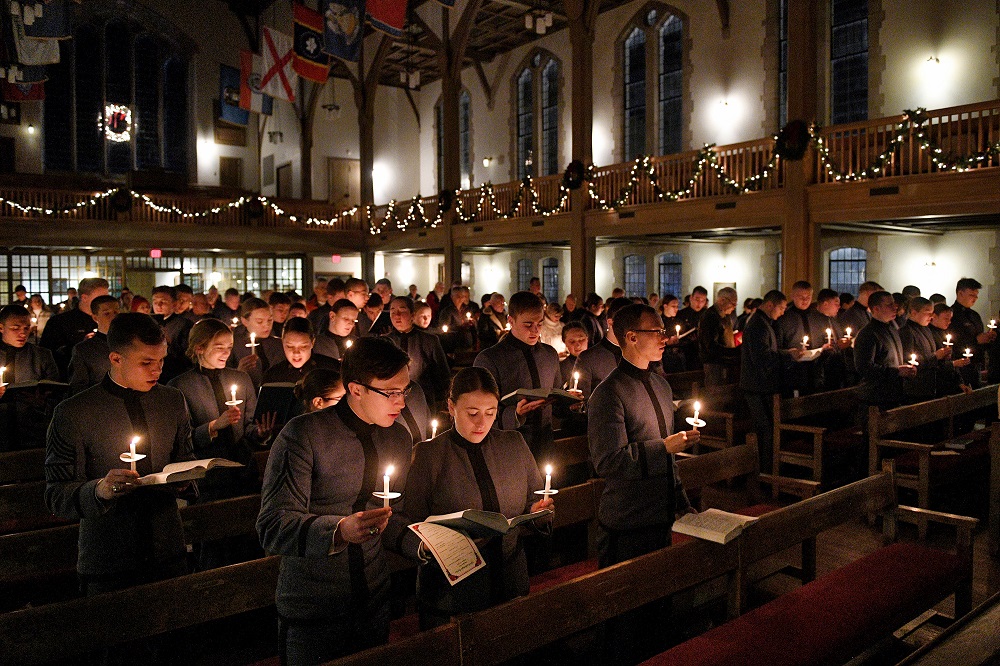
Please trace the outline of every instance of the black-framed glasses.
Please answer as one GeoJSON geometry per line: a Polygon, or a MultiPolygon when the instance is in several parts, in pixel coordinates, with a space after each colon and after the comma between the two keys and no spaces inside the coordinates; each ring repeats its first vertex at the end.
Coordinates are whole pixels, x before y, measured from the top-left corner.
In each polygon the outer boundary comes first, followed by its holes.
{"type": "Polygon", "coordinates": [[[395,398],[405,398],[411,393],[412,389],[410,386],[402,390],[382,390],[359,382],[360,385],[369,390],[391,400],[395,398]]]}
{"type": "Polygon", "coordinates": [[[656,333],[665,338],[669,337],[667,329],[662,328],[656,329],[632,329],[633,332],[642,333],[656,333]]]}

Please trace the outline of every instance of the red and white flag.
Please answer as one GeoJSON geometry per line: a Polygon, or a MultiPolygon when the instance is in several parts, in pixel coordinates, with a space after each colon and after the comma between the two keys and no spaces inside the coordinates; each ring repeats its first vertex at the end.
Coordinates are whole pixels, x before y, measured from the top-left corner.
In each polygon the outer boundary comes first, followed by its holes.
{"type": "Polygon", "coordinates": [[[262,57],[264,73],[261,80],[261,92],[274,96],[294,103],[297,83],[297,76],[293,69],[294,54],[293,41],[291,37],[267,27],[263,27],[262,36],[262,57]]]}

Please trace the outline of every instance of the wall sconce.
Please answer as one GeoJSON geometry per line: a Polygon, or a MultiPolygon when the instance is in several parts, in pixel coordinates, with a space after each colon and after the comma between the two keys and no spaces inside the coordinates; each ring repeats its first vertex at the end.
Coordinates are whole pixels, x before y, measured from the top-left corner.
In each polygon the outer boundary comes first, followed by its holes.
{"type": "Polygon", "coordinates": [[[275,144],[283,142],[283,133],[280,131],[268,131],[268,139],[270,143],[275,144]]]}
{"type": "Polygon", "coordinates": [[[491,165],[492,161],[492,157],[484,157],[482,161],[483,167],[487,168],[491,165]]]}
{"type": "Polygon", "coordinates": [[[27,133],[32,136],[35,132],[35,128],[33,124],[29,124],[27,127],[27,133]]]}

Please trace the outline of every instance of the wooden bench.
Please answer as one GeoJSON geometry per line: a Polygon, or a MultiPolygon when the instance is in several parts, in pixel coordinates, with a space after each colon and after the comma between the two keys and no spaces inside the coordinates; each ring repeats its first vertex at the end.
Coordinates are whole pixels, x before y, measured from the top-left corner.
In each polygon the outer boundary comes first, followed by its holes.
{"type": "MultiPolygon", "coordinates": [[[[958,394],[884,411],[872,406],[869,411],[869,437],[870,473],[885,457],[895,460],[897,486],[916,492],[917,506],[925,509],[930,507],[932,489],[950,484],[969,482],[971,473],[982,472],[984,479],[989,469],[989,431],[975,431],[960,437],[972,440],[965,450],[951,453],[939,443],[918,442],[889,436],[939,422],[945,423],[945,441],[956,437],[955,419],[997,404],[997,385],[980,388],[968,394],[958,394]]],[[[926,534],[927,523],[917,514],[921,538],[926,534]]]]}
{"type": "Polygon", "coordinates": [[[780,394],[775,394],[773,400],[774,431],[773,442],[773,474],[779,475],[782,464],[808,469],[812,480],[822,483],[824,454],[828,456],[832,449],[842,450],[863,447],[865,443],[862,429],[854,424],[855,413],[858,403],[856,388],[847,388],[838,390],[791,398],[782,398],[780,394]]]}
{"type": "MultiPolygon", "coordinates": [[[[975,519],[896,505],[892,464],[882,473],[762,516],[746,528],[737,540],[741,561],[734,590],[738,597],[730,607],[742,608],[754,565],[772,555],[816,537],[825,530],[863,517],[870,512],[882,514],[886,546],[816,580],[812,580],[799,588],[665,652],[645,663],[649,665],[683,664],[696,665],[746,663],[750,654],[754,663],[810,666],[843,663],[954,593],[957,616],[971,609],[972,577],[972,531],[977,523],[975,519]],[[915,512],[926,518],[956,527],[956,552],[952,553],[913,543],[896,542],[898,517],[915,512]]],[[[802,562],[806,574],[814,574],[815,563],[802,562]]]]}
{"type": "Polygon", "coordinates": [[[670,385],[674,399],[687,399],[697,392],[699,387],[704,385],[704,374],[702,370],[695,370],[675,373],[668,373],[664,375],[670,385]]]}
{"type": "Polygon", "coordinates": [[[990,451],[990,476],[988,522],[988,537],[990,553],[996,558],[1000,553],[1000,421],[993,423],[991,428],[990,451]]]}
{"type": "MultiPolygon", "coordinates": [[[[742,393],[736,383],[704,389],[698,389],[691,398],[701,403],[700,417],[706,422],[706,426],[700,429],[701,437],[699,443],[693,447],[693,453],[698,454],[704,449],[721,449],[748,443],[747,435],[752,433],[752,426],[744,414],[742,393]]],[[[685,422],[684,418],[690,415],[691,402],[679,409],[675,417],[676,429],[691,429],[685,422]]]]}
{"type": "Polygon", "coordinates": [[[35,481],[44,479],[44,470],[45,448],[36,448],[19,451],[0,453],[0,485],[12,484],[29,481],[35,481]]]}

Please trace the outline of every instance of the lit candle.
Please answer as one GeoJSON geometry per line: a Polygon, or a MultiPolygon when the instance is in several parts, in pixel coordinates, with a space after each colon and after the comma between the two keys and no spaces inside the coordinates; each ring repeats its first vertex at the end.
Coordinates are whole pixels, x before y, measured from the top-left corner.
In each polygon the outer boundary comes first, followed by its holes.
{"type": "Polygon", "coordinates": [[[943,344],[948,347],[953,346],[953,344],[951,340],[952,338],[952,334],[948,333],[947,335],[946,333],[946,338],[943,344]]]}
{"type": "MultiPolygon", "coordinates": [[[[511,325],[509,322],[505,325],[505,329],[506,331],[510,331],[511,329],[511,325]]],[[[446,326],[445,328],[447,328],[446,326]]]]}
{"type": "Polygon", "coordinates": [[[471,312],[467,312],[466,315],[465,314],[467,320],[471,320],[472,316],[472,314],[471,312]]]}
{"type": "Polygon", "coordinates": [[[679,325],[675,325],[675,333],[678,337],[680,335],[681,327],[681,325],[677,324],[679,325]]]}
{"type": "Polygon", "coordinates": [[[851,327],[847,327],[845,330],[846,334],[846,338],[849,340],[851,339],[852,329],[851,327]]]}
{"type": "Polygon", "coordinates": [[[140,439],[140,436],[134,436],[130,442],[130,467],[131,471],[136,471],[136,450],[137,444],[140,439]]]}
{"type": "Polygon", "coordinates": [[[233,328],[237,327],[239,322],[238,317],[233,317],[232,320],[232,326],[233,328]]]}
{"type": "Polygon", "coordinates": [[[833,343],[832,342],[832,331],[831,327],[826,329],[827,340],[827,344],[833,343]]]}
{"type": "Polygon", "coordinates": [[[348,339],[345,343],[345,347],[349,349],[353,344],[353,340],[348,339]]]}
{"type": "Polygon", "coordinates": [[[253,331],[250,334],[250,344],[248,345],[251,349],[251,354],[256,354],[255,349],[257,345],[256,340],[256,335],[253,331]]]}
{"type": "Polygon", "coordinates": [[[6,385],[4,381],[3,381],[6,368],[5,366],[0,366],[0,386],[2,386],[6,385]]]}
{"type": "MultiPolygon", "coordinates": [[[[31,318],[31,322],[32,326],[36,325],[37,323],[37,318],[36,316],[32,316],[31,318]]],[[[991,326],[991,328],[995,328],[995,326],[991,326]]]]}
{"type": "Polygon", "coordinates": [[[236,396],[237,389],[237,385],[233,384],[231,387],[232,402],[235,403],[237,399],[236,396]]]}
{"type": "Polygon", "coordinates": [[[449,329],[450,328],[446,325],[443,325],[442,327],[442,331],[445,333],[447,333],[449,329]]]}
{"type": "Polygon", "coordinates": [[[580,376],[580,374],[577,370],[573,372],[573,377],[574,381],[572,389],[574,391],[578,390],[578,384],[580,376]]]}
{"type": "Polygon", "coordinates": [[[802,346],[803,350],[807,349],[808,347],[809,336],[803,336],[802,342],[802,346]]]}
{"type": "Polygon", "coordinates": [[[545,486],[544,490],[543,501],[547,495],[551,494],[551,483],[552,465],[546,465],[545,470],[546,475],[545,478],[545,486]]]}
{"type": "MultiPolygon", "coordinates": [[[[696,422],[699,418],[699,414],[701,406],[699,401],[694,401],[694,414],[693,418],[696,422]]],[[[697,426],[693,427],[696,431],[697,426]]]]}
{"type": "Polygon", "coordinates": [[[394,471],[394,467],[391,465],[386,468],[385,474],[383,478],[384,484],[384,488],[383,492],[384,496],[384,508],[389,508],[390,478],[391,475],[394,471]]]}
{"type": "Polygon", "coordinates": [[[432,431],[431,435],[431,439],[435,439],[438,426],[438,420],[436,419],[432,419],[431,422],[432,431]]]}
{"type": "Polygon", "coordinates": [[[997,327],[996,321],[995,319],[991,319],[989,324],[988,327],[990,329],[996,329],[997,327]]]}
{"type": "Polygon", "coordinates": [[[962,357],[972,359],[973,355],[970,348],[966,348],[962,357]]]}
{"type": "Polygon", "coordinates": [[[915,367],[919,365],[918,361],[916,359],[916,355],[915,353],[911,353],[910,357],[909,362],[910,365],[915,367]]]}

